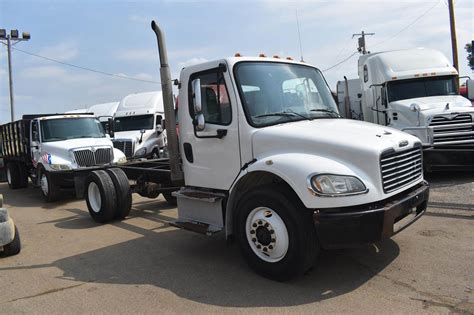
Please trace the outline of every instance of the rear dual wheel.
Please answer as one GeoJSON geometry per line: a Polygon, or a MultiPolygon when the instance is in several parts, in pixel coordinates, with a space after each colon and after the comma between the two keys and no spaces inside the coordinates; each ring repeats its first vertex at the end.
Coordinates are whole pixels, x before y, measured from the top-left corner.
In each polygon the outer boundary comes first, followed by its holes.
{"type": "Polygon", "coordinates": [[[129,214],[131,207],[131,191],[127,176],[125,174],[121,169],[113,168],[114,169],[92,171],[86,181],[86,200],[89,212],[91,216],[96,222],[103,223],[109,222],[115,219],[123,219],[129,214]]]}
{"type": "Polygon", "coordinates": [[[9,185],[10,189],[26,188],[28,185],[28,177],[26,167],[22,164],[14,162],[9,162],[7,165],[7,181],[9,185]]]}

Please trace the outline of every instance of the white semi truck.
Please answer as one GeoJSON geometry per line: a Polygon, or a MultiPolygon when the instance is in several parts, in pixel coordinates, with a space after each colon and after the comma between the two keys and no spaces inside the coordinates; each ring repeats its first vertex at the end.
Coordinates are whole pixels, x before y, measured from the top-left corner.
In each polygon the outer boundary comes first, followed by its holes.
{"type": "Polygon", "coordinates": [[[131,162],[116,168],[108,168],[91,172],[84,185],[87,204],[92,217],[97,221],[106,222],[129,211],[131,192],[172,193],[177,198],[178,218],[170,224],[181,228],[209,235],[222,231],[227,237],[237,239],[248,264],[259,273],[272,279],[283,280],[303,274],[315,264],[320,248],[342,247],[381,240],[401,231],[425,213],[430,187],[423,178],[421,143],[418,138],[392,128],[341,118],[329,89],[320,71],[312,65],[284,59],[257,57],[233,57],[198,64],[182,69],[179,80],[174,81],[179,90],[179,141],[177,134],[170,73],[163,34],[154,20],[151,25],[157,37],[161,67],[160,71],[168,142],[169,158],[131,162]]]}
{"type": "Polygon", "coordinates": [[[427,170],[457,167],[470,168],[474,167],[474,108],[469,100],[459,95],[458,82],[458,72],[441,52],[429,49],[409,49],[365,54],[360,56],[358,62],[358,79],[338,81],[337,86],[338,105],[343,117],[367,121],[407,132],[419,138],[423,145],[424,153],[424,163],[427,170]]]}
{"type": "Polygon", "coordinates": [[[111,141],[104,131],[99,121],[92,115],[63,114],[41,115],[24,115],[23,119],[0,126],[0,152],[7,169],[7,180],[11,189],[26,188],[30,177],[34,184],[39,185],[46,201],[53,201],[59,198],[62,188],[74,188],[77,178],[84,176],[93,169],[126,162],[125,156],[121,151],[114,149],[111,141]]]}
{"type": "Polygon", "coordinates": [[[124,152],[127,158],[131,159],[144,158],[157,158],[166,156],[166,147],[167,143],[166,132],[163,130],[161,122],[164,117],[164,112],[161,92],[148,92],[128,95],[121,100],[114,114],[113,122],[114,126],[113,140],[114,146],[124,152]]]}

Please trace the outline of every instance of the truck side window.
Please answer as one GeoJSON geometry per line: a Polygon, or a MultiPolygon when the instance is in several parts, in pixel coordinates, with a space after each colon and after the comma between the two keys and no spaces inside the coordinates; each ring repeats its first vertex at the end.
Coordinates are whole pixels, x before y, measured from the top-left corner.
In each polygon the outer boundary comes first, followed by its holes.
{"type": "MultiPolygon", "coordinates": [[[[195,74],[190,78],[189,85],[189,92],[191,96],[192,90],[191,86],[192,81],[199,78],[201,82],[201,97],[203,112],[206,123],[221,125],[229,125],[231,121],[231,109],[230,102],[224,78],[216,71],[195,74]]],[[[189,110],[192,118],[194,116],[194,109],[192,99],[190,97],[189,110]]]]}
{"type": "Polygon", "coordinates": [[[364,65],[363,71],[364,83],[368,81],[368,70],[367,65],[364,65]]]}
{"type": "Polygon", "coordinates": [[[38,122],[37,121],[33,121],[31,126],[32,130],[32,141],[39,141],[38,124],[38,122]]]}

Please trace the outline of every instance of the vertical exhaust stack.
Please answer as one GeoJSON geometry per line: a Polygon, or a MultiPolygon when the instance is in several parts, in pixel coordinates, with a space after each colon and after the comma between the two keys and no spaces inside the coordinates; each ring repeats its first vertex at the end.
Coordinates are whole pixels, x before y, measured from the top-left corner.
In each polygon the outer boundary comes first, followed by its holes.
{"type": "Polygon", "coordinates": [[[178,143],[176,128],[176,119],[174,109],[172,85],[171,77],[168,60],[164,35],[157,23],[153,20],[151,23],[151,27],[157,38],[158,49],[160,61],[160,77],[161,83],[165,117],[166,119],[166,128],[168,143],[168,147],[171,175],[171,180],[174,182],[179,182],[184,180],[183,174],[179,160],[178,143]]]}

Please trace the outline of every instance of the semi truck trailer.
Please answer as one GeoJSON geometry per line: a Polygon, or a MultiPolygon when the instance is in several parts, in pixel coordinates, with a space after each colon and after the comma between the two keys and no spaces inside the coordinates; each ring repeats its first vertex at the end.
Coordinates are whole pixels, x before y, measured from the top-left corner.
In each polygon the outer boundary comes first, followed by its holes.
{"type": "Polygon", "coordinates": [[[464,170],[468,168],[474,169],[474,108],[469,100],[459,95],[458,82],[458,72],[441,52],[429,49],[409,49],[365,54],[358,58],[358,78],[349,80],[347,79],[337,82],[337,91],[339,107],[344,117],[374,123],[404,131],[418,137],[423,146],[424,164],[426,170],[460,168],[464,170]]]}

